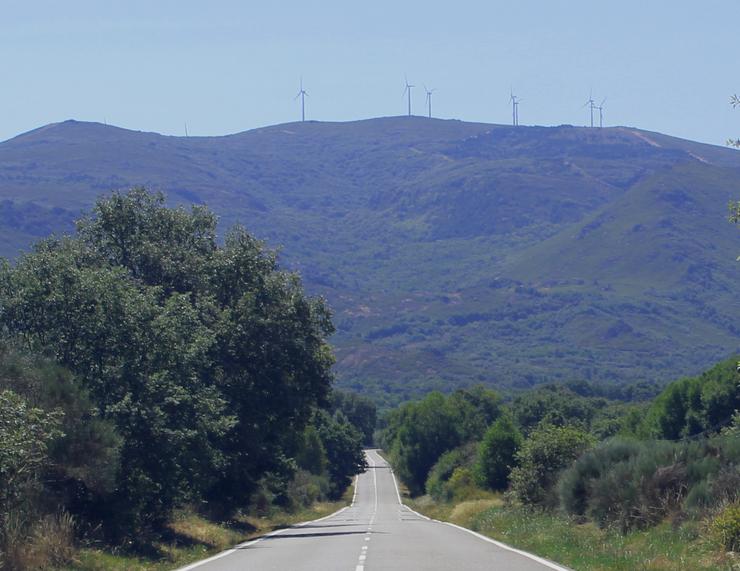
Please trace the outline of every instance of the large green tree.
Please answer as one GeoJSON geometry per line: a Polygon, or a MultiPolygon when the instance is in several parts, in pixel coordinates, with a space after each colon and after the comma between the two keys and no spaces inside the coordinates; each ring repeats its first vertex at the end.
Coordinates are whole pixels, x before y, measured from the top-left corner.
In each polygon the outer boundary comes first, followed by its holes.
{"type": "Polygon", "coordinates": [[[43,241],[14,265],[4,264],[0,276],[1,324],[8,335],[21,339],[31,351],[46,351],[77,376],[96,408],[98,417],[113,423],[122,441],[116,487],[107,499],[108,512],[127,530],[156,525],[181,501],[205,498],[226,509],[244,504],[262,475],[287,469],[286,446],[303,430],[317,405],[326,404],[330,388],[332,356],[325,339],[332,331],[329,311],[321,300],[306,297],[297,276],[279,270],[275,255],[240,227],[230,229],[222,246],[216,242],[216,217],[204,207],[167,209],[163,196],[137,189],[98,200],[91,213],[78,223],[76,236],[43,241]]]}

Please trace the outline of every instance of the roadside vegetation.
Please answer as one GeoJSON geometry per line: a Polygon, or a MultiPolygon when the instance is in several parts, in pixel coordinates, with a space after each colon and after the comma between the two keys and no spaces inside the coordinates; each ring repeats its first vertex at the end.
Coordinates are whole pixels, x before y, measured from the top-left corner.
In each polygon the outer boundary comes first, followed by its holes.
{"type": "Polygon", "coordinates": [[[580,570],[732,570],[740,567],[740,446],[740,379],[736,358],[726,360],[700,376],[677,380],[651,399],[641,386],[623,392],[620,399],[606,397],[607,389],[587,383],[543,386],[505,402],[483,388],[461,390],[447,396],[437,393],[392,410],[382,420],[384,427],[379,438],[406,489],[412,506],[430,516],[456,523],[580,570]]]}
{"type": "Polygon", "coordinates": [[[48,569],[76,561],[79,547],[94,546],[96,551],[172,563],[160,545],[197,544],[182,531],[183,521],[218,530],[262,529],[245,518],[307,513],[316,503],[337,501],[365,465],[361,445],[371,437],[376,408],[364,398],[332,389],[333,356],[325,338],[333,332],[329,310],[321,299],[306,297],[297,276],[279,269],[275,256],[241,227],[231,228],[222,245],[216,242],[216,217],[205,208],[168,209],[163,198],[140,189],[100,199],[90,214],[78,222],[75,236],[43,240],[14,264],[0,264],[0,569],[48,569]]]}

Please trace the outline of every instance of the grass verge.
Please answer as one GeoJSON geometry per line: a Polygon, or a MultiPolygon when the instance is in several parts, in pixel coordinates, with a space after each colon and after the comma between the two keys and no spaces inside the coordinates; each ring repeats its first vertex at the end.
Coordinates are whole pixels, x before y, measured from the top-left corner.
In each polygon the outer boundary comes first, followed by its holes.
{"type": "Polygon", "coordinates": [[[349,504],[353,493],[352,485],[339,502],[320,502],[309,508],[292,513],[277,512],[267,517],[240,516],[227,523],[210,521],[190,511],[184,510],[177,514],[167,527],[166,538],[151,544],[146,555],[126,553],[119,549],[84,547],[77,550],[73,558],[73,563],[61,568],[60,571],[168,571],[208,557],[245,541],[284,527],[326,516],[349,504]]]}
{"type": "Polygon", "coordinates": [[[636,531],[624,535],[614,530],[603,530],[592,524],[579,524],[563,516],[506,505],[500,496],[487,497],[458,502],[438,503],[426,496],[413,500],[404,500],[410,507],[432,518],[452,522],[520,549],[528,551],[579,571],[740,571],[740,554],[722,553],[715,544],[707,540],[703,522],[691,521],[673,524],[666,522],[648,530],[636,531]]]}

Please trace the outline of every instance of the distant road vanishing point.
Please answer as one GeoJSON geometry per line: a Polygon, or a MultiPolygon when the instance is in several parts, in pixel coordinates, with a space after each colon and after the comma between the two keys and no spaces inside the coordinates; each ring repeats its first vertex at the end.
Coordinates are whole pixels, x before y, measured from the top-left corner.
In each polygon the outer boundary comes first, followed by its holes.
{"type": "Polygon", "coordinates": [[[459,527],[427,519],[402,504],[394,476],[385,460],[373,449],[367,453],[369,469],[359,476],[354,501],[351,505],[325,518],[284,529],[247,542],[203,561],[184,567],[178,571],[386,571],[492,571],[570,571],[564,567],[527,553],[516,550],[459,527]]]}

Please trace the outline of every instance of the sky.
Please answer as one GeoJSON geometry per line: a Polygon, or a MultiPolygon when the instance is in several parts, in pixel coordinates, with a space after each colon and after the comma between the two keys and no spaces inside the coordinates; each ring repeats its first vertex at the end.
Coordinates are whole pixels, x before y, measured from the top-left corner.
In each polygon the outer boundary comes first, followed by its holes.
{"type": "Polygon", "coordinates": [[[294,99],[303,76],[307,120],[344,121],[405,114],[404,75],[413,87],[413,114],[426,114],[424,86],[433,90],[433,112],[435,117],[492,123],[511,122],[510,90],[521,98],[519,113],[521,125],[587,125],[590,120],[586,100],[604,101],[604,125],[626,125],[720,145],[731,137],[740,137],[740,109],[733,111],[728,98],[740,90],[739,56],[733,47],[740,15],[739,0],[628,0],[610,1],[552,0],[356,1],[151,0],[0,0],[0,141],[40,126],[68,119],[103,122],[130,129],[183,136],[186,123],[190,135],[222,135],[300,119],[300,102],[294,99]]]}

